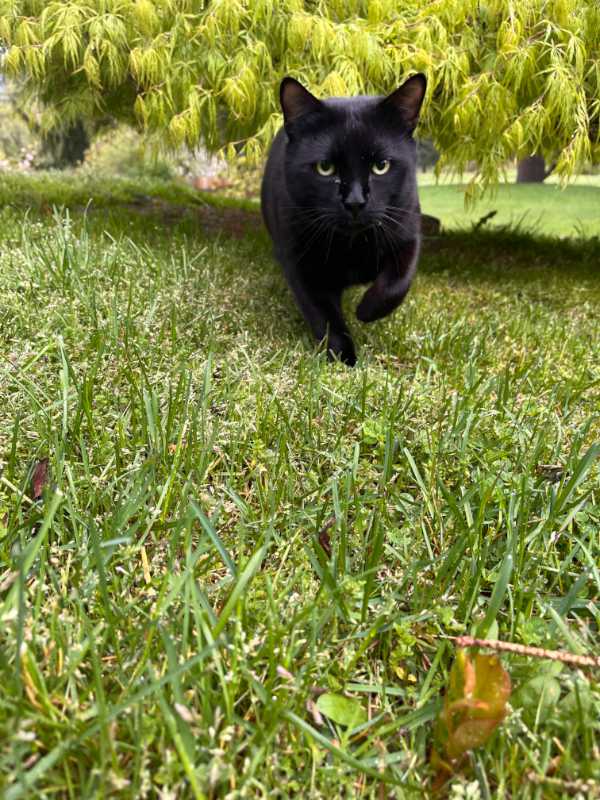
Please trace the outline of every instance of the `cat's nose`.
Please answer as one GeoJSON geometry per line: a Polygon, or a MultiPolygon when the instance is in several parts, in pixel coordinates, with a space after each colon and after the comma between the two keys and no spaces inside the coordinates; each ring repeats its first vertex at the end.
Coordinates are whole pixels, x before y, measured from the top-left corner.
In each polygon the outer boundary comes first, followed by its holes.
{"type": "Polygon", "coordinates": [[[351,213],[355,219],[366,205],[366,199],[362,187],[359,182],[357,182],[351,185],[350,190],[347,195],[343,200],[344,207],[351,213]]]}
{"type": "Polygon", "coordinates": [[[350,212],[355,219],[366,205],[366,201],[364,199],[360,201],[357,200],[353,201],[344,200],[344,206],[346,210],[350,212]]]}

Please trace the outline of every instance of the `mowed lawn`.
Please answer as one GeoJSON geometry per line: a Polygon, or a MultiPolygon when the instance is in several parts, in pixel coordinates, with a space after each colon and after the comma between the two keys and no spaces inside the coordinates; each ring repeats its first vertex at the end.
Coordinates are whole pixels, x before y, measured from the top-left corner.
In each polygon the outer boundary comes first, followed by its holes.
{"type": "Polygon", "coordinates": [[[502,184],[472,207],[464,209],[464,185],[457,183],[443,183],[431,185],[432,175],[419,176],[424,185],[420,189],[423,211],[439,218],[447,229],[467,229],[492,212],[496,212],[485,224],[490,228],[509,227],[527,232],[559,237],[582,237],[600,236],[600,176],[589,179],[589,183],[579,183],[562,188],[555,183],[541,184],[502,184]]]}
{"type": "MultiPolygon", "coordinates": [[[[0,222],[0,790],[2,798],[427,797],[434,726],[456,650],[451,636],[470,634],[585,655],[600,653],[600,451],[600,270],[597,241],[532,240],[509,232],[452,233],[426,243],[415,286],[400,311],[371,327],[352,322],[360,355],[355,370],[329,363],[314,348],[252,211],[225,204],[207,208],[177,187],[5,179],[0,222]],[[314,711],[323,690],[345,695],[362,706],[363,720],[351,730],[314,711]]],[[[556,798],[593,795],[600,783],[600,671],[511,654],[501,657],[514,685],[507,718],[487,744],[468,757],[454,780],[453,795],[479,798],[556,798]]],[[[360,291],[345,299],[351,320],[360,291]]]]}

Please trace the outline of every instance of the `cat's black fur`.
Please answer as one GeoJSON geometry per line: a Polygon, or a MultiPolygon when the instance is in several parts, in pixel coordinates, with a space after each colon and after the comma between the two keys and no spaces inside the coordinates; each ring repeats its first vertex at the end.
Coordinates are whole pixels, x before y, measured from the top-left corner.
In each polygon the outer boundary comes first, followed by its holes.
{"type": "Polygon", "coordinates": [[[273,141],[263,179],[261,196],[263,217],[274,244],[274,251],[301,310],[317,339],[326,341],[329,354],[352,366],[356,360],[354,345],[341,311],[341,294],[347,286],[372,282],[355,311],[359,320],[369,322],[388,315],[403,301],[413,279],[420,247],[420,212],[416,181],[416,149],[413,135],[426,86],[425,76],[416,74],[388,97],[365,96],[318,100],[293,78],[283,79],[280,94],[285,124],[273,141]],[[322,171],[336,168],[331,177],[318,174],[317,163],[322,171]],[[384,162],[390,162],[386,174],[375,175],[372,169],[385,169],[384,162]]]}

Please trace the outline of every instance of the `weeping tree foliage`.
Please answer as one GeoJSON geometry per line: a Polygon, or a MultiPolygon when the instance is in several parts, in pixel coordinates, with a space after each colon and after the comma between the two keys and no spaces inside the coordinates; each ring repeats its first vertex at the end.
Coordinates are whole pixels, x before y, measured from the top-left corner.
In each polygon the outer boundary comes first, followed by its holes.
{"type": "Polygon", "coordinates": [[[79,118],[66,123],[59,123],[55,127],[49,128],[41,125],[27,107],[26,102],[24,109],[19,101],[19,93],[17,89],[12,96],[12,110],[25,124],[31,133],[39,137],[40,143],[41,165],[56,168],[62,168],[70,166],[75,166],[82,162],[90,145],[90,137],[83,120],[79,118]]]}
{"type": "Polygon", "coordinates": [[[0,0],[0,43],[4,46],[3,69],[18,80],[44,109],[43,123],[49,127],[81,118],[114,117],[133,124],[174,147],[204,145],[212,151],[244,148],[250,157],[260,157],[281,123],[276,85],[285,74],[293,74],[319,96],[389,92],[414,71],[428,74],[428,93],[420,131],[431,138],[442,155],[440,165],[462,169],[475,160],[480,170],[472,188],[495,182],[506,159],[536,154],[552,159],[559,153],[555,171],[567,179],[583,161],[600,160],[600,4],[595,0],[435,0],[431,2],[386,0],[70,0],[61,3],[36,0],[0,0]]]}

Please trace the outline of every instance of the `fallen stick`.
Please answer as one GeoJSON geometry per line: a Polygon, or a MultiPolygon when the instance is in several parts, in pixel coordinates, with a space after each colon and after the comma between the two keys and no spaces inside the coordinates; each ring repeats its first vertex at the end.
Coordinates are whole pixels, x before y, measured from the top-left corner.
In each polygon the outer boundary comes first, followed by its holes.
{"type": "Polygon", "coordinates": [[[486,639],[480,639],[469,636],[451,636],[447,637],[455,642],[460,647],[480,647],[502,652],[509,652],[521,655],[552,660],[581,667],[595,667],[600,668],[600,657],[586,656],[563,651],[548,650],[543,648],[527,646],[498,640],[486,639]]]}

